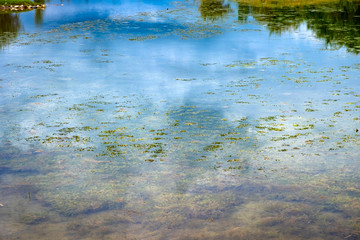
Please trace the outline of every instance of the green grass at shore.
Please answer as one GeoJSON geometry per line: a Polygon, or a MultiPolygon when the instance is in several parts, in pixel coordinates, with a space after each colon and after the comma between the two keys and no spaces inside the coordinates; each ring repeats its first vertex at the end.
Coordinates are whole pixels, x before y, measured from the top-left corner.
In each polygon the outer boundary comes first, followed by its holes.
{"type": "Polygon", "coordinates": [[[27,0],[0,0],[0,6],[6,6],[17,5],[32,6],[30,5],[44,4],[44,0],[33,0],[35,1],[27,0]]]}

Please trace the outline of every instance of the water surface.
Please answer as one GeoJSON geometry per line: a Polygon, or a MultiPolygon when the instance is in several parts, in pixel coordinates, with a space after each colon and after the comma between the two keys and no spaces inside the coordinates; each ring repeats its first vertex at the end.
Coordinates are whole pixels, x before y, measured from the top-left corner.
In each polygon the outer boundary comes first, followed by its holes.
{"type": "Polygon", "coordinates": [[[49,2],[45,10],[0,14],[0,121],[0,239],[360,239],[359,135],[360,82],[359,33],[360,10],[358,2],[335,1],[298,5],[205,0],[199,1],[87,1],[49,2]]]}

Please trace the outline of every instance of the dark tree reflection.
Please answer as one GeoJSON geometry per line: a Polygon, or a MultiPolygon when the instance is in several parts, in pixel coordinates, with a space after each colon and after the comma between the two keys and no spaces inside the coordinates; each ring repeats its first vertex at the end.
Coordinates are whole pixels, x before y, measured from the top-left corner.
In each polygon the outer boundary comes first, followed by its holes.
{"type": "Polygon", "coordinates": [[[341,2],[334,4],[330,5],[332,11],[318,11],[316,12],[306,11],[305,17],[308,23],[308,28],[314,31],[317,37],[325,40],[327,44],[333,47],[340,47],[345,46],[350,51],[358,54],[360,51],[360,2],[339,1],[341,2]]]}
{"type": "Polygon", "coordinates": [[[44,10],[42,9],[36,9],[35,12],[35,17],[34,21],[36,25],[42,25],[43,23],[43,18],[44,10]]]}
{"type": "Polygon", "coordinates": [[[13,13],[0,13],[0,49],[7,45],[17,37],[18,32],[22,29],[22,25],[20,19],[19,14],[13,13]]]}
{"type": "MultiPolygon", "coordinates": [[[[294,30],[300,27],[301,24],[306,24],[307,28],[313,31],[317,38],[325,40],[326,45],[335,48],[347,47],[348,51],[358,54],[360,51],[360,0],[352,1],[344,0],[336,1],[328,0],[306,1],[302,2],[284,1],[238,0],[238,19],[240,23],[246,23],[249,19],[253,19],[262,24],[266,25],[271,34],[280,34],[285,31],[294,30]]],[[[224,0],[200,0],[200,5],[199,10],[204,20],[209,20],[213,21],[221,19],[227,15],[231,9],[229,4],[225,4],[224,0]]]]}
{"type": "Polygon", "coordinates": [[[21,23],[19,17],[19,15],[15,13],[0,13],[0,33],[9,32],[17,32],[19,31],[21,27],[21,23]]]}
{"type": "Polygon", "coordinates": [[[307,24],[307,28],[312,30],[318,39],[324,39],[327,45],[336,48],[346,47],[351,52],[358,54],[360,51],[360,1],[340,1],[336,2],[315,4],[301,6],[297,5],[292,6],[286,5],[266,5],[254,2],[252,4],[246,3],[239,3],[238,14],[239,21],[243,23],[251,16],[257,21],[267,26],[271,34],[273,33],[280,34],[284,31],[298,28],[303,23],[307,24]]]}
{"type": "Polygon", "coordinates": [[[204,20],[209,20],[214,21],[219,19],[225,16],[230,10],[231,9],[229,4],[224,4],[224,1],[222,0],[201,0],[200,10],[201,16],[202,16],[204,20]]]}

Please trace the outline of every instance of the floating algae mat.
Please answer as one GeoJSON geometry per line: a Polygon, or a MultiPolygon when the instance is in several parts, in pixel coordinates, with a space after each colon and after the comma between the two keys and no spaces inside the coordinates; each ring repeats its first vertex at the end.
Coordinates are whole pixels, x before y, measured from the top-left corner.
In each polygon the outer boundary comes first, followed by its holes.
{"type": "Polygon", "coordinates": [[[62,4],[51,0],[46,9],[20,13],[0,12],[0,218],[0,239],[314,239],[360,239],[360,45],[360,4],[355,1],[316,1],[292,4],[280,3],[211,0],[191,1],[121,1],[113,2],[69,1],[62,4]]]}

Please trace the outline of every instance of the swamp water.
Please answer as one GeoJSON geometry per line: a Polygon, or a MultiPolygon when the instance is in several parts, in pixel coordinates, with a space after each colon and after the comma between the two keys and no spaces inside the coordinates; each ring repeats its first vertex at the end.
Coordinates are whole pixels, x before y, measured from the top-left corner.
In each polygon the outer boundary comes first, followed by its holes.
{"type": "Polygon", "coordinates": [[[360,8],[357,2],[335,1],[307,4],[287,3],[200,1],[121,1],[108,2],[50,1],[46,9],[20,13],[0,13],[0,239],[351,239],[360,239],[360,54],[360,8]]]}

